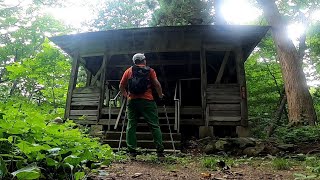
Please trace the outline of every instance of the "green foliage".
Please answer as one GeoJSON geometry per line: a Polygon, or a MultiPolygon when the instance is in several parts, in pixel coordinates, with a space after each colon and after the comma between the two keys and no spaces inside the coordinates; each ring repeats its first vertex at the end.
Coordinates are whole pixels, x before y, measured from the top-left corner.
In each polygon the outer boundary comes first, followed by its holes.
{"type": "Polygon", "coordinates": [[[217,164],[219,160],[220,159],[218,159],[215,157],[210,157],[208,158],[204,158],[202,161],[203,166],[206,168],[208,168],[212,170],[217,170],[217,164]]]}
{"type": "Polygon", "coordinates": [[[91,27],[100,30],[115,29],[134,28],[146,26],[150,18],[150,11],[146,0],[139,1],[133,0],[115,0],[113,1],[105,0],[99,13],[97,18],[91,23],[91,27]]]}
{"type": "MultiPolygon", "coordinates": [[[[6,164],[3,159],[4,158],[0,157],[0,179],[3,179],[5,175],[6,175],[8,171],[6,165],[6,164]]],[[[5,140],[7,139],[2,139],[5,140]]]]}
{"type": "Polygon", "coordinates": [[[41,173],[39,167],[35,166],[30,166],[32,167],[28,167],[22,168],[16,171],[11,173],[11,174],[19,179],[24,180],[34,179],[38,179],[40,177],[41,173]]]}
{"type": "Polygon", "coordinates": [[[294,174],[296,180],[314,179],[318,179],[320,176],[320,158],[315,156],[311,156],[307,157],[304,163],[304,167],[306,168],[308,172],[305,173],[309,173],[307,175],[299,173],[294,174]]]}
{"type": "Polygon", "coordinates": [[[287,170],[291,168],[292,166],[292,165],[289,160],[281,158],[277,158],[273,160],[272,163],[273,167],[277,170],[287,170]]]}
{"type": "Polygon", "coordinates": [[[65,103],[66,96],[66,92],[68,87],[69,73],[71,67],[69,59],[64,55],[56,48],[51,45],[48,40],[44,40],[46,41],[41,45],[41,51],[31,58],[27,58],[21,63],[16,62],[6,67],[8,74],[8,78],[13,81],[19,81],[24,83],[24,86],[20,86],[19,90],[25,94],[28,94],[30,99],[38,100],[38,103],[42,101],[50,102],[55,107],[63,107],[65,103]]]}
{"type": "MultiPolygon", "coordinates": [[[[40,5],[27,3],[22,7],[18,6],[14,7],[5,7],[0,10],[0,22],[1,26],[0,45],[0,91],[1,89],[0,98],[2,100],[9,96],[22,95],[26,96],[30,94],[34,94],[34,92],[30,92],[30,89],[38,89],[40,88],[35,86],[40,83],[32,81],[27,81],[23,78],[14,79],[9,77],[6,67],[15,64],[22,64],[25,60],[32,59],[39,53],[41,53],[43,47],[42,45],[45,41],[45,36],[57,35],[63,32],[70,32],[70,28],[65,27],[61,22],[41,12],[42,10],[40,5]]],[[[16,72],[22,72],[24,69],[15,68],[16,72]]],[[[45,58],[49,61],[50,56],[45,58]]],[[[43,72],[42,76],[48,74],[43,72]]],[[[32,74],[32,71],[27,72],[32,74]]]]}
{"type": "MultiPolygon", "coordinates": [[[[320,53],[320,34],[319,30],[320,26],[320,22],[319,22],[312,24],[309,29],[307,39],[307,44],[309,48],[310,46],[310,59],[313,64],[314,64],[316,71],[318,75],[320,74],[320,59],[319,61],[320,53]]],[[[318,77],[319,80],[319,76],[318,77]]]]}
{"type": "Polygon", "coordinates": [[[213,5],[211,0],[207,1],[197,0],[159,0],[159,8],[155,9],[152,19],[151,26],[167,26],[186,25],[190,25],[211,24],[213,21],[213,17],[211,14],[213,5]]]}
{"type": "MultiPolygon", "coordinates": [[[[259,49],[251,55],[245,63],[248,94],[248,107],[250,120],[249,122],[252,129],[252,133],[257,137],[262,138],[266,137],[266,133],[265,129],[273,120],[275,112],[280,101],[280,94],[282,94],[283,88],[283,82],[281,72],[280,64],[275,59],[276,54],[274,44],[270,35],[268,37],[263,39],[259,45],[259,49]]],[[[286,124],[286,119],[281,119],[283,120],[278,123],[282,124],[286,124]]]]}
{"type": "MultiPolygon", "coordinates": [[[[249,105],[249,114],[254,117],[265,117],[266,113],[268,113],[267,117],[271,118],[270,112],[274,111],[279,101],[280,94],[283,88],[283,85],[280,67],[279,63],[274,60],[274,56],[268,49],[269,55],[262,50],[252,54],[246,62],[245,65],[247,76],[248,95],[249,99],[248,101],[249,105]]],[[[264,44],[270,45],[269,39],[265,39],[261,46],[264,46],[264,44]]]]}
{"type": "Polygon", "coordinates": [[[24,102],[20,100],[19,102],[9,101],[5,104],[0,104],[0,110],[4,115],[0,122],[0,156],[7,164],[3,167],[3,161],[0,161],[1,172],[7,176],[6,169],[15,170],[11,174],[19,179],[26,179],[25,177],[32,179],[36,179],[40,176],[50,179],[67,179],[75,173],[76,178],[83,177],[85,167],[91,168],[92,164],[98,162],[105,164],[109,164],[113,158],[113,154],[111,148],[107,145],[102,145],[95,139],[89,137],[76,128],[74,123],[68,121],[63,124],[57,124],[52,121],[53,118],[61,114],[50,113],[50,106],[36,106],[31,103],[24,102]],[[63,174],[55,173],[60,171],[65,173],[63,174]],[[68,171],[71,175],[65,174],[68,171]]]}
{"type": "Polygon", "coordinates": [[[294,174],[295,180],[315,180],[317,177],[317,175],[306,175],[298,173],[296,173],[294,174]]]}
{"type": "Polygon", "coordinates": [[[289,127],[278,127],[275,132],[275,136],[279,139],[287,143],[291,143],[308,142],[312,142],[320,140],[320,126],[318,125],[314,126],[304,126],[291,128],[289,127]]]}

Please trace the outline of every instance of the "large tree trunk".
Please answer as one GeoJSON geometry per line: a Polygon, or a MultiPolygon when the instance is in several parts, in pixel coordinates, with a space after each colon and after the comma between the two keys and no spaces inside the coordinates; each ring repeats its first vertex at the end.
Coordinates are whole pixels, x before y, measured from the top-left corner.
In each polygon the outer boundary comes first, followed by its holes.
{"type": "Polygon", "coordinates": [[[288,105],[289,116],[289,120],[290,124],[298,124],[307,121],[310,125],[314,125],[316,120],[316,116],[311,95],[310,95],[308,87],[306,83],[306,78],[301,64],[299,60],[299,56],[297,51],[293,43],[289,38],[287,34],[285,21],[282,18],[279,12],[274,0],[256,0],[261,6],[263,10],[268,23],[272,26],[273,38],[277,48],[277,55],[278,55],[282,71],[282,75],[284,80],[285,87],[288,105]]]}

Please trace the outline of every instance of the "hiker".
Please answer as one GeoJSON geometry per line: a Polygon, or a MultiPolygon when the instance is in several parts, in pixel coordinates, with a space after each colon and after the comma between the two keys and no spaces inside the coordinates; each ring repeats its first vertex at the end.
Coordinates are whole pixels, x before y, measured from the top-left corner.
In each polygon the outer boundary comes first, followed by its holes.
{"type": "Polygon", "coordinates": [[[132,58],[134,65],[126,70],[123,75],[119,87],[121,92],[123,96],[128,98],[127,108],[127,112],[128,122],[126,132],[126,141],[129,154],[132,157],[136,157],[137,153],[136,148],[137,144],[136,135],[136,129],[138,120],[140,116],[143,116],[145,121],[147,122],[152,134],[157,151],[157,155],[159,158],[164,157],[163,150],[164,152],[164,147],[162,141],[162,134],[160,129],[158,115],[157,106],[154,100],[152,93],[152,87],[154,87],[160,99],[164,97],[161,86],[157,78],[155,70],[147,66],[146,65],[146,59],[145,55],[141,53],[137,53],[132,58]]]}

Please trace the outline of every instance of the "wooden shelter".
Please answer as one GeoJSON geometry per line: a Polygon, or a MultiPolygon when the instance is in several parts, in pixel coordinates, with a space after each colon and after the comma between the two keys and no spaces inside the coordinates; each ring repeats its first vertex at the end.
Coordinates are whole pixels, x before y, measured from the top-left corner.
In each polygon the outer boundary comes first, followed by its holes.
{"type": "MultiPolygon", "coordinates": [[[[247,95],[244,62],[269,29],[267,26],[206,25],[202,26],[157,27],[147,28],[113,30],[52,37],[51,40],[60,47],[73,58],[71,74],[66,106],[65,117],[73,120],[77,123],[99,128],[106,131],[105,141],[114,147],[117,143],[126,105],[119,94],[118,85],[123,72],[132,65],[132,55],[138,52],[145,53],[148,65],[155,69],[168,100],[166,104],[166,114],[163,107],[159,107],[159,115],[164,141],[167,148],[171,148],[168,130],[169,126],[174,130],[174,137],[177,144],[181,141],[181,133],[186,135],[194,130],[198,133],[199,127],[225,127],[248,126],[247,95]],[[81,85],[79,75],[79,65],[86,73],[86,82],[81,85]],[[169,124],[166,120],[168,115],[169,124]]],[[[137,129],[139,142],[148,146],[152,141],[145,130],[145,124],[141,122],[141,127],[137,129]]]]}

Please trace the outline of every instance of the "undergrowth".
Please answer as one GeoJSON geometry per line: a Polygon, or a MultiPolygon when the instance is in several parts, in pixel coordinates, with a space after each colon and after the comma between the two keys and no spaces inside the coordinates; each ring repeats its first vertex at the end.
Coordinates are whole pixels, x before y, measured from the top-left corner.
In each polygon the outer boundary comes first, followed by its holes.
{"type": "Polygon", "coordinates": [[[98,140],[90,137],[82,132],[74,123],[70,121],[60,124],[51,121],[60,114],[59,111],[54,113],[50,113],[50,106],[41,105],[41,107],[33,104],[19,101],[19,104],[12,101],[5,104],[0,104],[0,179],[7,179],[15,177],[19,179],[83,179],[90,169],[101,164],[109,164],[114,156],[111,148],[107,145],[101,145],[98,140]]]}
{"type": "Polygon", "coordinates": [[[273,167],[277,170],[288,170],[292,167],[292,163],[290,163],[290,161],[286,159],[282,158],[277,158],[273,160],[272,163],[273,167]]]}
{"type": "Polygon", "coordinates": [[[281,140],[286,143],[294,143],[307,142],[311,142],[320,141],[320,125],[315,125],[317,126],[311,126],[291,127],[278,127],[275,131],[275,135],[274,135],[277,139],[281,140]]]}

